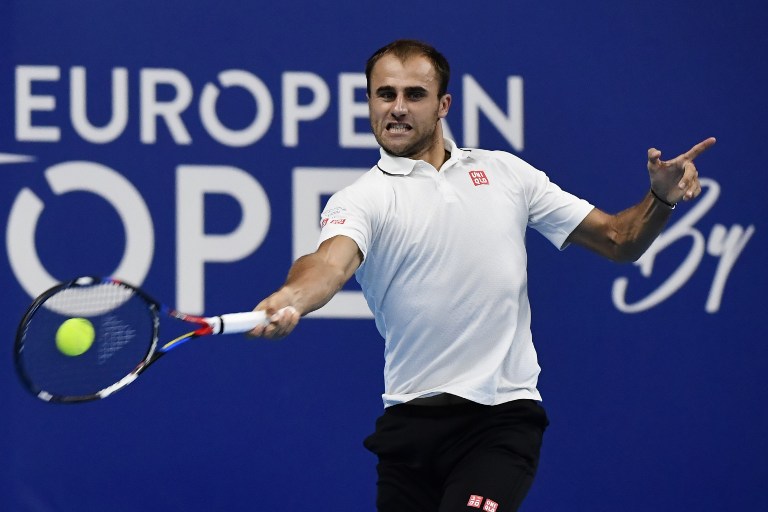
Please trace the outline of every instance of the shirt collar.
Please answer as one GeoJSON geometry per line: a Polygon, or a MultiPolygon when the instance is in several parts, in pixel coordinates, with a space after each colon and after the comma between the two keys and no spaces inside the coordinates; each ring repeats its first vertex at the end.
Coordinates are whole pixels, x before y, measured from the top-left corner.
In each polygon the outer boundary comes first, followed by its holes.
{"type": "MultiPolygon", "coordinates": [[[[426,163],[422,160],[416,160],[404,157],[398,157],[391,154],[380,148],[380,159],[377,164],[377,167],[386,174],[395,175],[409,175],[419,163],[426,163]]],[[[451,153],[450,160],[458,160],[466,158],[469,154],[469,152],[461,149],[456,146],[455,142],[447,138],[444,138],[445,149],[451,153]]]]}

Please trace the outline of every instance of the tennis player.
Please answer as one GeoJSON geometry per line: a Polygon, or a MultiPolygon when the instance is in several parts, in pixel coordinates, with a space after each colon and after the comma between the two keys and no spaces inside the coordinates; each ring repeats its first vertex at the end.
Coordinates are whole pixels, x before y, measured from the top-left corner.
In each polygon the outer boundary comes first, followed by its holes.
{"type": "Polygon", "coordinates": [[[255,307],[273,316],[270,326],[253,329],[251,335],[277,339],[291,333],[302,316],[325,305],[355,273],[385,343],[385,410],[364,445],[378,456],[377,506],[380,512],[464,512],[474,509],[490,512],[516,511],[532,483],[537,468],[542,437],[548,423],[537,387],[539,369],[530,328],[531,313],[527,293],[525,234],[529,227],[541,233],[559,250],[575,243],[616,262],[637,260],[662,230],[677,202],[695,199],[701,191],[694,159],[716,142],[712,137],[672,160],[663,161],[659,150],[648,150],[649,191],[640,203],[611,216],[553,184],[544,173],[507,152],[460,148],[442,135],[441,120],[450,112],[449,63],[435,48],[415,40],[398,40],[376,51],[366,65],[370,125],[381,148],[379,162],[353,184],[332,196],[321,216],[322,229],[318,250],[295,261],[283,286],[255,307]],[[286,306],[294,306],[282,314],[275,313],[286,306]]]}

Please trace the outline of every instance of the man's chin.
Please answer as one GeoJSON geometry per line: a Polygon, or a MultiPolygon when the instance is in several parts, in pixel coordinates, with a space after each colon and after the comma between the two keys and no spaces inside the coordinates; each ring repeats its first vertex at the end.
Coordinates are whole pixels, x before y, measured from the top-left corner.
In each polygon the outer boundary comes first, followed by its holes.
{"type": "Polygon", "coordinates": [[[415,154],[411,151],[407,150],[399,150],[391,148],[392,147],[382,146],[383,149],[388,153],[397,157],[410,158],[415,154]]]}
{"type": "Polygon", "coordinates": [[[410,158],[417,153],[416,149],[418,149],[412,145],[406,144],[393,144],[379,138],[377,138],[378,144],[388,153],[394,156],[401,157],[410,158]]]}

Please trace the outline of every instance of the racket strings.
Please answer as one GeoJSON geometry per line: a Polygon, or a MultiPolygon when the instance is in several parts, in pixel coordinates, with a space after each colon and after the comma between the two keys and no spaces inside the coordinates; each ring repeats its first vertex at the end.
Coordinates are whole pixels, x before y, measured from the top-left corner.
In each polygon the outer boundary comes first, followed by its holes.
{"type": "Polygon", "coordinates": [[[135,338],[137,331],[118,317],[114,315],[108,315],[103,318],[100,324],[98,331],[100,334],[100,342],[98,345],[98,364],[104,364],[120,350],[131,342],[135,338]]]}
{"type": "Polygon", "coordinates": [[[51,296],[42,304],[47,308],[62,315],[67,315],[73,317],[91,317],[101,315],[118,308],[132,298],[135,294],[134,290],[118,284],[108,282],[82,287],[65,288],[51,296]]]}

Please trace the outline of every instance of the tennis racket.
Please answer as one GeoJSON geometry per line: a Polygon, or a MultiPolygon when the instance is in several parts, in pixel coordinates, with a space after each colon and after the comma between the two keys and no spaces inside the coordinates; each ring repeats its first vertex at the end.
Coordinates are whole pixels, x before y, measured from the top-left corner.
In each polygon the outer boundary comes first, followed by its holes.
{"type": "Polygon", "coordinates": [[[236,313],[204,318],[185,314],[157,302],[139,288],[113,278],[82,277],[54,286],[36,298],[25,314],[17,330],[14,353],[16,369],[22,383],[34,395],[45,402],[74,403],[103,399],[131,383],[152,364],[167,353],[188,341],[202,336],[246,332],[259,325],[270,323],[263,311],[236,313]],[[158,345],[160,317],[169,317],[193,325],[194,329],[162,345],[158,345]]]}

